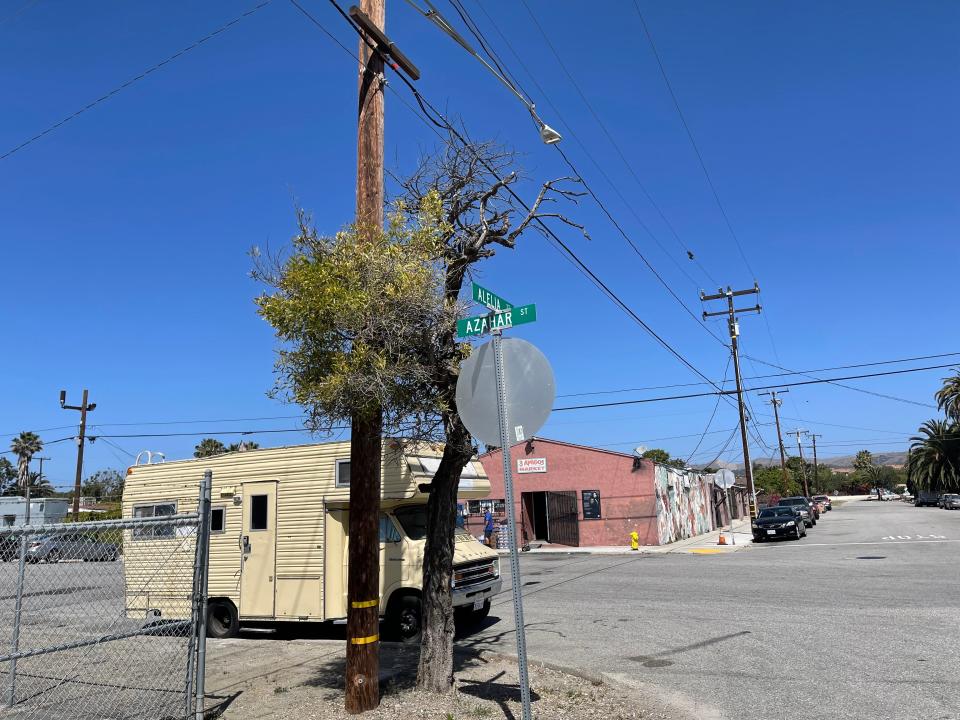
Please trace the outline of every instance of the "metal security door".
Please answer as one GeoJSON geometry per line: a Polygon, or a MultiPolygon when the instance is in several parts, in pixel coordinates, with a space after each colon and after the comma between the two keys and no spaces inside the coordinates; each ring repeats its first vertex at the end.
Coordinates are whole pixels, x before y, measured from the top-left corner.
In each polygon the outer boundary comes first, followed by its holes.
{"type": "Polygon", "coordinates": [[[548,542],[573,546],[579,546],[579,528],[576,492],[572,491],[546,492],[547,516],[547,528],[548,542]]]}
{"type": "Polygon", "coordinates": [[[244,617],[273,617],[275,612],[276,497],[276,482],[243,483],[243,519],[241,541],[242,561],[240,599],[240,614],[244,617]]]}

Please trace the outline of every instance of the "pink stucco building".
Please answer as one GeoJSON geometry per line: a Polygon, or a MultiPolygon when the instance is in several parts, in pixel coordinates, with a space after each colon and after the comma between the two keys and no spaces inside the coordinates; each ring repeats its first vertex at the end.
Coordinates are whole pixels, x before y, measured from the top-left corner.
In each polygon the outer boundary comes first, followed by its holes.
{"type": "MultiPolygon", "coordinates": [[[[513,469],[515,502],[521,545],[538,542],[580,546],[629,546],[631,532],[637,531],[641,545],[659,545],[711,531],[729,518],[723,509],[723,493],[714,487],[710,476],[687,472],[622,453],[541,438],[533,438],[510,447],[510,457],[513,469]]],[[[501,451],[496,449],[479,457],[491,482],[490,499],[467,502],[464,507],[467,530],[481,535],[483,514],[489,508],[499,520],[505,517],[504,490],[501,451]]],[[[739,517],[744,511],[742,493],[736,493],[739,502],[735,514],[739,517]]]]}

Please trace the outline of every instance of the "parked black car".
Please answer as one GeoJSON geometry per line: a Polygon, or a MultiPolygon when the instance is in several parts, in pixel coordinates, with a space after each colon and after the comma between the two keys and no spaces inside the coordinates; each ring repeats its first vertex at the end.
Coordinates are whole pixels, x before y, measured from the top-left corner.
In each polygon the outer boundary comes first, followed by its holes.
{"type": "Polygon", "coordinates": [[[800,513],[807,528],[813,527],[817,521],[815,510],[810,502],[806,497],[799,496],[783,498],[778,502],[778,506],[784,506],[795,507],[800,513]]]}
{"type": "Polygon", "coordinates": [[[754,542],[761,542],[779,537],[786,537],[797,539],[806,536],[806,528],[804,519],[802,515],[800,506],[790,505],[763,508],[755,520],[751,522],[754,542]]]}

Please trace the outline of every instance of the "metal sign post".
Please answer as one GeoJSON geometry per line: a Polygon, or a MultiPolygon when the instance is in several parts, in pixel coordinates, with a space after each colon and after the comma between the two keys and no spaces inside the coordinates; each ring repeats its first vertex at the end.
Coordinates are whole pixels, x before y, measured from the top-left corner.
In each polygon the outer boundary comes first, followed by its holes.
{"type": "Polygon", "coordinates": [[[473,300],[492,311],[487,315],[458,320],[458,336],[467,337],[492,333],[492,341],[475,348],[471,355],[461,363],[456,392],[456,406],[461,419],[474,438],[489,446],[499,446],[502,455],[510,557],[512,595],[517,642],[517,651],[523,720],[531,720],[531,703],[526,651],[525,626],[522,602],[516,512],[514,503],[513,470],[510,450],[513,443],[526,440],[542,427],[549,416],[556,395],[553,371],[548,361],[536,347],[521,339],[501,337],[503,329],[536,321],[535,305],[515,306],[486,289],[473,284],[473,300]]]}
{"type": "Polygon", "coordinates": [[[506,382],[504,375],[502,348],[502,331],[495,330],[492,339],[496,380],[500,446],[502,457],[508,521],[508,536],[510,548],[511,580],[516,632],[519,674],[523,720],[531,720],[531,704],[526,653],[525,630],[520,580],[520,573],[512,473],[512,465],[508,427],[506,382]]]}

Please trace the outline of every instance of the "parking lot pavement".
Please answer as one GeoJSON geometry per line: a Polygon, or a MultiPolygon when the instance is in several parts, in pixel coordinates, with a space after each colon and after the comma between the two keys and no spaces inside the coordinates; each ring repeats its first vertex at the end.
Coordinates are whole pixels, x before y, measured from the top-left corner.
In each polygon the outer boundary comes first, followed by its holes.
{"type": "MultiPolygon", "coordinates": [[[[767,720],[774,718],[957,719],[958,711],[960,632],[955,622],[960,605],[960,567],[955,560],[960,542],[960,513],[893,502],[850,501],[825,514],[805,538],[752,545],[743,552],[716,555],[652,554],[629,557],[523,555],[521,562],[529,653],[534,658],[593,669],[619,681],[680,698],[704,718],[767,720]]],[[[460,642],[494,645],[509,653],[515,647],[509,589],[495,599],[488,626],[460,642]]]]}

